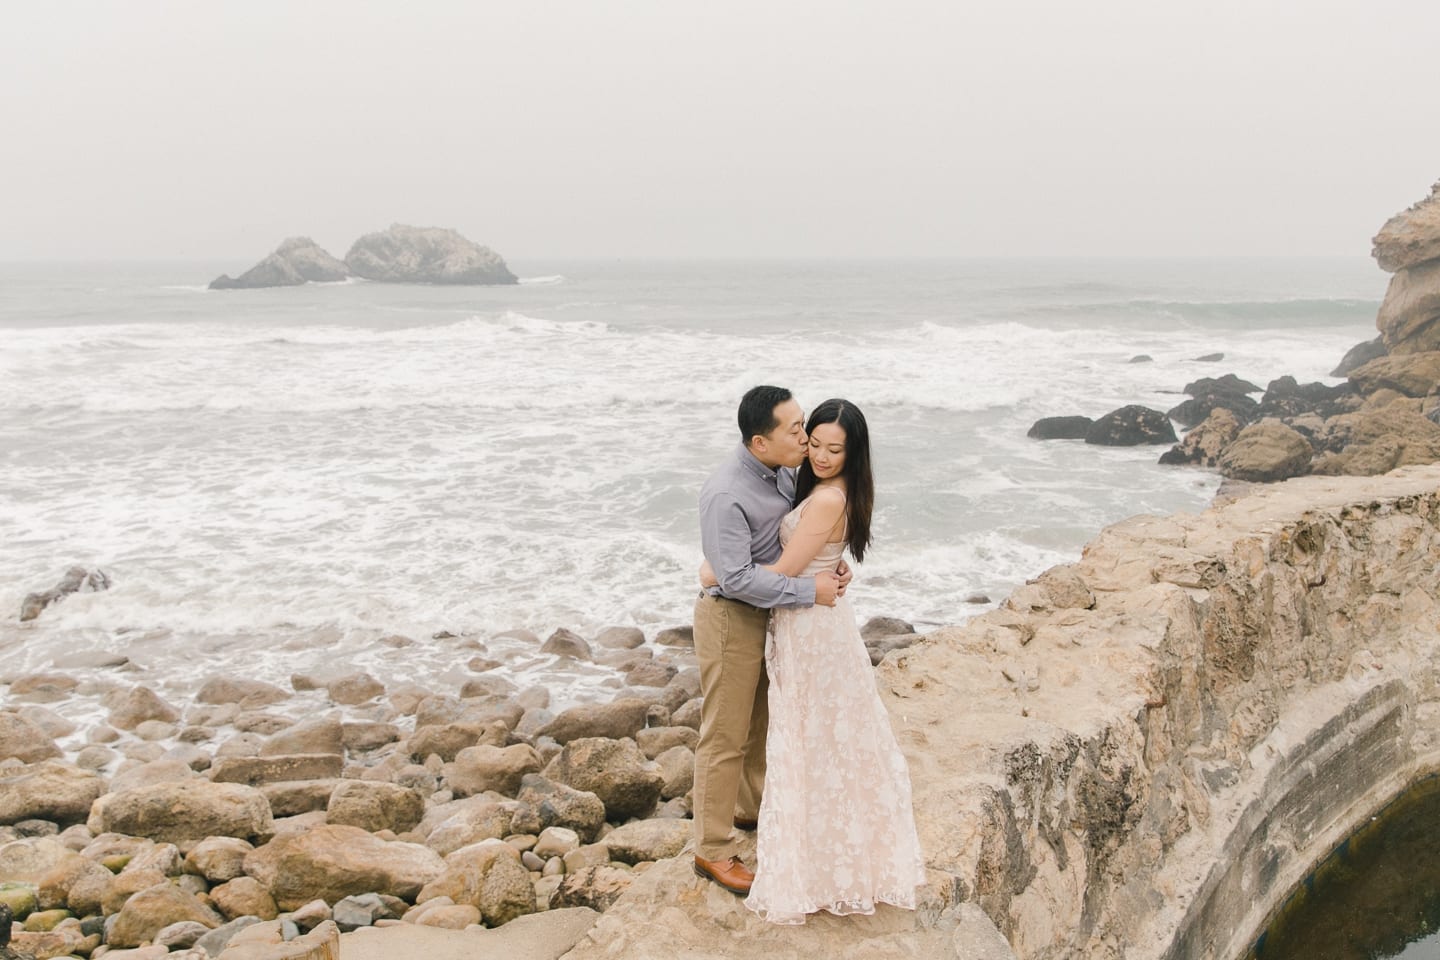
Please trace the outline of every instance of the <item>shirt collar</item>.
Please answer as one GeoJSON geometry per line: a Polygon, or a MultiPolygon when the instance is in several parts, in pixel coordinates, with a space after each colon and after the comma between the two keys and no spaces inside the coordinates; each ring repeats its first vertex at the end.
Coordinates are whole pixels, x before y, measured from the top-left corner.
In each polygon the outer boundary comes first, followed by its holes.
{"type": "Polygon", "coordinates": [[[743,466],[762,480],[772,483],[777,482],[777,471],[765,465],[742,443],[737,448],[737,458],[743,466]]]}

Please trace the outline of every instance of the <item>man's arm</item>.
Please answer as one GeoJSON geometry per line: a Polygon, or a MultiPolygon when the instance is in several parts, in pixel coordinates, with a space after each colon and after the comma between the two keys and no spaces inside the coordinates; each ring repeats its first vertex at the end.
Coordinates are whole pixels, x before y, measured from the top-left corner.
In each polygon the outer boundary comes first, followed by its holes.
{"type": "Polygon", "coordinates": [[[751,539],[749,525],[739,504],[730,498],[717,498],[701,512],[701,530],[702,550],[713,569],[724,596],[764,608],[812,606],[815,602],[815,581],[811,578],[787,577],[756,565],[751,556],[751,539]]]}

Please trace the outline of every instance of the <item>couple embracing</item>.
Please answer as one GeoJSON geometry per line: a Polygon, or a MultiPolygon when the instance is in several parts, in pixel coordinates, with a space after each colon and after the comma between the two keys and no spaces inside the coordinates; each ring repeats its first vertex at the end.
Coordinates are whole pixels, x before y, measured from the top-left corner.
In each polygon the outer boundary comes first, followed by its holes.
{"type": "Polygon", "coordinates": [[[914,824],[908,771],[875,688],[872,666],[844,592],[851,578],[844,551],[860,562],[869,544],[873,491],[867,422],[857,407],[844,400],[827,400],[806,421],[799,403],[783,388],[759,385],[746,393],[737,412],[742,443],[705,483],[700,496],[701,539],[705,559],[693,623],[703,699],[693,798],[696,873],[746,898],[746,906],[773,923],[803,923],[807,914],[823,910],[834,914],[871,913],[879,902],[913,909],[925,874],[914,824]],[[758,829],[755,872],[742,863],[735,831],[758,829]]]}

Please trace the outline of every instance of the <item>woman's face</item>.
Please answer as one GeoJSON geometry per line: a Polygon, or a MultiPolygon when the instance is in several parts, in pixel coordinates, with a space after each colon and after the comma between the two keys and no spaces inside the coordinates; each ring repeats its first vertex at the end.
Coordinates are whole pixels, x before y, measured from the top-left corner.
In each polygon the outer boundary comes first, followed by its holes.
{"type": "Polygon", "coordinates": [[[846,433],[838,423],[831,422],[817,425],[809,437],[808,457],[813,472],[818,480],[823,480],[838,476],[842,473],[845,462],[845,449],[846,433]]]}

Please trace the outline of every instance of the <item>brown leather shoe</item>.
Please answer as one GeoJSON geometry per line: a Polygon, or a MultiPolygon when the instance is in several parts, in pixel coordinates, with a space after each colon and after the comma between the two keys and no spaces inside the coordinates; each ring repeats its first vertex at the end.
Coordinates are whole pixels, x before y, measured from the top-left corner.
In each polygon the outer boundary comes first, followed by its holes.
{"type": "Polygon", "coordinates": [[[697,876],[711,880],[733,893],[741,896],[749,893],[755,875],[736,857],[718,861],[710,861],[697,856],[694,859],[694,870],[697,876]]]}
{"type": "Polygon", "coordinates": [[[755,831],[758,826],[758,820],[743,818],[738,816],[733,819],[734,827],[742,831],[751,832],[755,831]]]}

